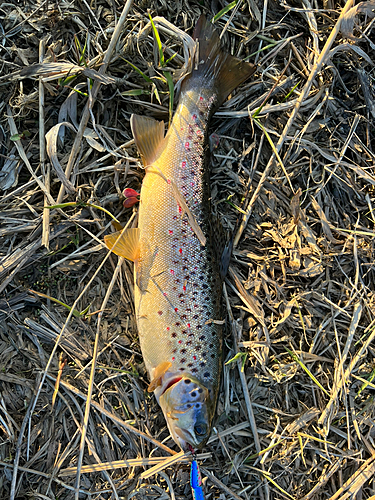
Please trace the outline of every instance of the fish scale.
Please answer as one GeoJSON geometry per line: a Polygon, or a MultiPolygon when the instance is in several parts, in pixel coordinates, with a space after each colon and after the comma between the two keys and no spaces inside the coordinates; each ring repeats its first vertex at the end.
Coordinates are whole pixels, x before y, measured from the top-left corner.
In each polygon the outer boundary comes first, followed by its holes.
{"type": "Polygon", "coordinates": [[[220,39],[212,25],[202,16],[198,22],[193,36],[196,41],[196,50],[191,73],[182,81],[179,102],[169,130],[164,138],[164,124],[147,117],[132,115],[131,125],[135,141],[145,167],[145,174],[140,195],[138,228],[104,237],[106,245],[118,254],[135,262],[135,311],[142,353],[151,382],[148,391],[153,391],[162,409],[173,439],[185,451],[202,447],[208,439],[217,401],[222,361],[222,323],[221,304],[222,282],[228,262],[223,262],[222,255],[228,257],[228,249],[220,248],[220,233],[212,218],[210,202],[209,170],[207,159],[207,128],[211,117],[217,107],[226,99],[230,92],[255,71],[255,67],[223,52],[220,47],[220,39]]]}

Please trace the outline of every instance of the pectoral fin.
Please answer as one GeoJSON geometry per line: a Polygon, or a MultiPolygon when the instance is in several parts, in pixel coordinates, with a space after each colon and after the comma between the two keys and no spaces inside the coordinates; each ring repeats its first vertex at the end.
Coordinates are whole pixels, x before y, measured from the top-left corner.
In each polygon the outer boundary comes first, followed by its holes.
{"type": "Polygon", "coordinates": [[[148,387],[148,392],[153,392],[157,387],[161,385],[161,380],[164,375],[172,365],[172,363],[170,362],[166,362],[166,361],[161,363],[155,368],[154,377],[149,386],[148,387]]]}
{"type": "Polygon", "coordinates": [[[130,119],[130,123],[134,139],[138,150],[140,154],[145,167],[153,163],[157,157],[158,150],[164,138],[164,122],[155,120],[151,118],[137,115],[132,115],[130,119]]]}
{"type": "Polygon", "coordinates": [[[139,259],[139,228],[132,228],[122,231],[118,231],[115,233],[105,236],[104,239],[106,245],[112,252],[121,257],[123,257],[133,262],[139,259]]]}

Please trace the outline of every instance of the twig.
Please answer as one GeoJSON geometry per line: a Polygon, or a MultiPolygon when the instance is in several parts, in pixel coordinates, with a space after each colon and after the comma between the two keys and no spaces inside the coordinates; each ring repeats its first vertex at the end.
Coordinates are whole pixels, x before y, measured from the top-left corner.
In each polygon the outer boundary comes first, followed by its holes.
{"type": "MultiPolygon", "coordinates": [[[[67,179],[69,179],[77,156],[81,147],[82,138],[90,116],[90,110],[94,104],[101,85],[100,81],[95,81],[93,85],[91,94],[92,98],[87,101],[73,145],[72,149],[65,172],[67,179]]],[[[133,0],[127,0],[117,25],[114,31],[108,48],[104,56],[103,63],[99,69],[101,75],[105,74],[114,50],[126,19],[133,2],[133,0]]],[[[57,204],[61,203],[66,189],[61,185],[57,200],[57,204]]]]}
{"type": "MultiPolygon", "coordinates": [[[[130,432],[135,434],[152,443],[156,446],[162,449],[171,455],[175,455],[177,452],[171,449],[167,446],[131,425],[126,423],[120,418],[110,412],[103,407],[95,401],[91,401],[91,406],[114,422],[118,425],[124,428],[130,432]]],[[[72,392],[76,395],[85,400],[88,397],[72,385],[68,383],[61,380],[59,384],[68,391],[72,392]]],[[[56,382],[56,378],[50,375],[47,375],[48,378],[54,382],[56,382]]]]}
{"type": "MultiPolygon", "coordinates": [[[[261,449],[259,437],[256,423],[253,411],[249,392],[248,388],[245,374],[242,370],[241,364],[240,360],[237,360],[237,365],[241,382],[247,410],[249,422],[251,427],[254,439],[254,442],[257,453],[260,453],[261,449]]],[[[227,310],[229,315],[232,328],[232,332],[234,351],[236,355],[239,352],[237,335],[238,333],[235,325],[236,325],[232,312],[230,303],[225,284],[224,282],[223,288],[224,296],[227,306],[227,310]]],[[[269,490],[267,482],[265,482],[264,487],[266,499],[269,499],[269,490]]],[[[264,497],[260,489],[260,494],[262,498],[264,497]]],[[[264,466],[262,463],[262,469],[264,466]]]]}
{"type": "MultiPolygon", "coordinates": [[[[41,77],[39,77],[39,139],[40,159],[41,169],[47,193],[50,194],[50,164],[45,162],[46,157],[45,140],[45,102],[44,85],[41,77]]],[[[42,240],[42,245],[49,249],[49,218],[50,212],[48,208],[44,208],[43,211],[42,240]]],[[[44,57],[45,43],[42,38],[39,45],[39,63],[42,64],[44,57]]],[[[46,194],[44,196],[44,206],[48,205],[48,198],[46,194]]]]}
{"type": "MultiPolygon", "coordinates": [[[[20,429],[19,434],[17,441],[15,456],[13,463],[13,470],[11,487],[10,496],[10,500],[14,500],[15,499],[18,468],[19,461],[21,452],[22,442],[25,430],[29,420],[32,410],[32,402],[33,398],[32,398],[28,407],[20,429]]],[[[37,380],[36,385],[39,384],[37,380]]]]}
{"type": "MultiPolygon", "coordinates": [[[[279,153],[284,143],[286,137],[289,132],[303,102],[309,93],[314,79],[321,70],[323,64],[336,37],[339,32],[342,19],[345,14],[353,4],[353,0],[347,0],[347,1],[337,21],[335,26],[332,30],[315,65],[311,71],[309,76],[301,93],[297,100],[286,125],[276,145],[276,151],[279,153]]],[[[234,241],[234,247],[236,247],[249,220],[252,212],[252,208],[254,203],[257,198],[262,187],[272,167],[276,157],[275,153],[273,153],[265,168],[260,181],[256,189],[250,202],[248,211],[244,214],[243,219],[234,241]]]]}
{"type": "MultiPolygon", "coordinates": [[[[101,306],[101,312],[99,313],[96,332],[90,377],[86,402],[84,419],[83,424],[81,437],[80,448],[77,466],[77,470],[75,486],[76,490],[75,496],[76,500],[79,500],[79,492],[81,469],[83,460],[83,456],[85,448],[85,442],[90,412],[90,408],[92,396],[98,351],[102,315],[104,311],[121,267],[124,260],[123,258],[118,258],[118,263],[114,272],[109,286],[101,306]]],[[[118,496],[115,488],[113,492],[117,500],[118,500],[118,496]]]]}

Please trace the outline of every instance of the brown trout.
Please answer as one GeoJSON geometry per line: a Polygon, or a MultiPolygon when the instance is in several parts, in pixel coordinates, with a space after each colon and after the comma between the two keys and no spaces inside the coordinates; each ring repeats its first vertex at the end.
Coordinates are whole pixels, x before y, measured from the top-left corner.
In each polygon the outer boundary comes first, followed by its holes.
{"type": "Polygon", "coordinates": [[[211,215],[209,173],[206,157],[207,128],[210,117],[234,89],[255,71],[255,67],[221,51],[219,35],[205,18],[201,17],[194,31],[196,50],[191,73],[182,81],[179,101],[171,126],[164,138],[164,123],[145,117],[133,115],[131,119],[132,132],[146,172],[142,185],[137,229],[131,229],[105,237],[106,244],[116,254],[135,262],[135,308],[141,348],[145,364],[151,380],[149,391],[153,391],[163,411],[170,433],[177,444],[185,451],[202,447],[209,437],[219,389],[222,360],[222,317],[221,305],[222,283],[229,261],[228,253],[219,242],[211,215]],[[224,262],[223,250],[228,262],[224,262]]]}

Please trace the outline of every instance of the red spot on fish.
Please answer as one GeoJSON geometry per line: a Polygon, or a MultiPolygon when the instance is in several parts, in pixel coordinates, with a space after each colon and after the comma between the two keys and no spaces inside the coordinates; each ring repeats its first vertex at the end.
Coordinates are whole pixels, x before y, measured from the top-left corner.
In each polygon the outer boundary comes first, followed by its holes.
{"type": "Polygon", "coordinates": [[[170,184],[171,184],[171,180],[169,179],[167,179],[167,183],[170,184]]]}
{"type": "Polygon", "coordinates": [[[200,101],[203,101],[204,99],[201,95],[199,98],[200,101]]]}
{"type": "Polygon", "coordinates": [[[189,141],[188,143],[187,141],[185,144],[185,149],[189,149],[190,145],[189,141]]]}
{"type": "Polygon", "coordinates": [[[166,298],[167,295],[167,292],[163,292],[163,294],[166,298]]]}
{"type": "Polygon", "coordinates": [[[179,213],[182,213],[182,209],[180,205],[179,208],[179,213]]]}
{"type": "Polygon", "coordinates": [[[175,312],[179,311],[178,310],[178,308],[174,308],[175,312]]]}
{"type": "Polygon", "coordinates": [[[181,344],[182,344],[182,340],[179,340],[178,343],[181,344]]]}
{"type": "Polygon", "coordinates": [[[158,313],[160,316],[163,314],[163,311],[159,310],[158,313]]]}
{"type": "Polygon", "coordinates": [[[169,230],[169,234],[173,234],[173,230],[169,230]]]}
{"type": "Polygon", "coordinates": [[[185,292],[186,290],[186,286],[184,284],[183,289],[185,292]]]}
{"type": "Polygon", "coordinates": [[[184,168],[186,167],[186,161],[182,161],[181,165],[183,169],[184,168]]]}
{"type": "Polygon", "coordinates": [[[174,274],[174,270],[171,269],[170,272],[173,276],[174,274]]]}
{"type": "Polygon", "coordinates": [[[172,357],[172,361],[176,360],[175,359],[175,357],[172,357]]]}
{"type": "Polygon", "coordinates": [[[192,182],[190,184],[193,188],[195,184],[196,183],[192,182]]]}
{"type": "Polygon", "coordinates": [[[188,328],[192,327],[191,326],[190,323],[187,324],[188,328]]]}
{"type": "Polygon", "coordinates": [[[182,248],[180,248],[179,251],[180,254],[182,254],[182,248]]]}
{"type": "Polygon", "coordinates": [[[193,359],[196,360],[198,358],[195,356],[193,356],[193,359]]]}
{"type": "Polygon", "coordinates": [[[193,120],[196,120],[197,119],[197,115],[195,114],[193,114],[192,117],[193,120]]]}
{"type": "Polygon", "coordinates": [[[167,327],[166,330],[169,331],[170,329],[170,327],[167,327]]]}

